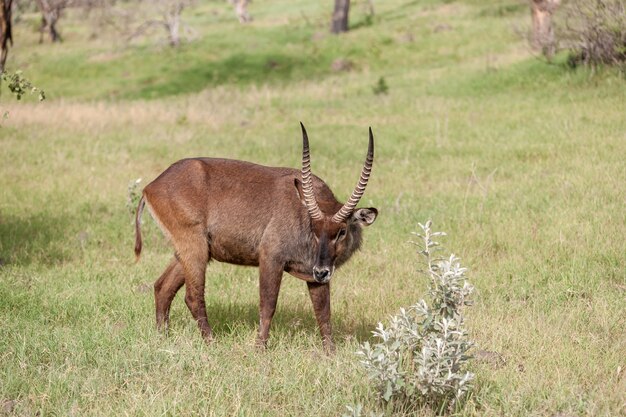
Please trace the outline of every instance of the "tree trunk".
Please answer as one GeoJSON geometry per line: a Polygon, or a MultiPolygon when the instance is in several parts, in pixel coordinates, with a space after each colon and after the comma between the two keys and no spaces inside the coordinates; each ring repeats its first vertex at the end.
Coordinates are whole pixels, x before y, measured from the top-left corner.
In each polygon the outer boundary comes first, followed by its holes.
{"type": "Polygon", "coordinates": [[[56,28],[56,25],[60,17],[62,10],[65,6],[64,2],[55,3],[54,1],[46,0],[36,0],[42,14],[42,20],[40,30],[40,38],[39,42],[43,44],[44,33],[47,31],[52,42],[61,42],[62,38],[56,28]]]}
{"type": "Polygon", "coordinates": [[[184,5],[180,2],[175,3],[169,11],[169,15],[164,17],[165,25],[168,31],[169,43],[171,47],[178,47],[180,44],[180,18],[184,5]]]}
{"type": "Polygon", "coordinates": [[[180,29],[180,20],[179,16],[175,16],[170,22],[168,26],[169,32],[169,43],[171,47],[178,47],[180,44],[179,27],[180,29]]]}
{"type": "Polygon", "coordinates": [[[335,5],[333,15],[332,14],[331,32],[336,34],[348,31],[348,22],[349,12],[350,0],[335,0],[335,5]]]}
{"type": "Polygon", "coordinates": [[[559,4],[561,0],[531,0],[532,32],[532,38],[531,43],[534,50],[540,50],[545,57],[549,59],[553,56],[556,50],[556,45],[552,23],[552,16],[559,4]]]}
{"type": "Polygon", "coordinates": [[[251,21],[252,19],[250,15],[248,13],[247,8],[249,1],[250,0],[235,0],[235,10],[240,23],[246,23],[251,21]]]}
{"type": "Polygon", "coordinates": [[[12,21],[11,17],[12,5],[12,0],[0,0],[0,73],[4,71],[8,52],[9,42],[13,45],[12,36],[12,21]]]}
{"type": "Polygon", "coordinates": [[[56,25],[59,19],[60,14],[60,10],[54,9],[49,13],[48,13],[46,18],[50,39],[53,43],[63,41],[59,33],[56,28],[56,25]]]}
{"type": "Polygon", "coordinates": [[[369,16],[375,16],[375,13],[374,0],[368,0],[368,12],[369,16]]]}

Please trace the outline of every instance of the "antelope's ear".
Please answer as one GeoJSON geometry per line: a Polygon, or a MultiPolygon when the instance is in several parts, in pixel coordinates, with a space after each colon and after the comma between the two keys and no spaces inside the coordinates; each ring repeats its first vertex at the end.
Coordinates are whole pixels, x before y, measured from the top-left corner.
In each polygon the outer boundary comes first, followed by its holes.
{"type": "Polygon", "coordinates": [[[302,188],[302,184],[300,180],[298,178],[294,178],[294,185],[296,189],[298,197],[303,205],[306,207],[306,203],[304,197],[302,188]]]}
{"type": "Polygon", "coordinates": [[[373,224],[377,217],[378,213],[377,208],[359,208],[354,211],[352,215],[352,220],[361,226],[361,227],[365,227],[373,224]]]}

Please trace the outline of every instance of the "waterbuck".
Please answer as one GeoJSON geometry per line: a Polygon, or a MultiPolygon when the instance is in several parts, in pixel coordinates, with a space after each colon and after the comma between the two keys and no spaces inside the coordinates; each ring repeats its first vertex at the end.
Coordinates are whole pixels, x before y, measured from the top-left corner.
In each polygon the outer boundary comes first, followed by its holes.
{"type": "Polygon", "coordinates": [[[276,306],[283,271],[306,281],[326,352],[334,351],[334,346],[331,338],[329,282],[336,268],[344,264],[361,245],[363,227],[371,225],[377,217],[377,208],[355,208],[365,190],[372,168],[374,153],[374,141],[370,127],[368,152],[359,181],[347,203],[341,204],[322,180],[311,174],[308,136],[301,123],[303,139],[302,169],[268,167],[236,160],[205,158],[184,159],[175,163],[144,188],[137,210],[135,255],[139,258],[142,247],[140,220],[145,204],[175,248],[175,256],[155,284],[156,323],[159,330],[167,329],[171,302],[180,288],[186,286],[185,302],[197,322],[202,335],[208,343],[212,338],[212,330],[208,323],[204,294],[206,265],[212,259],[233,264],[259,267],[260,283],[260,323],[256,346],[265,347],[276,306]]]}

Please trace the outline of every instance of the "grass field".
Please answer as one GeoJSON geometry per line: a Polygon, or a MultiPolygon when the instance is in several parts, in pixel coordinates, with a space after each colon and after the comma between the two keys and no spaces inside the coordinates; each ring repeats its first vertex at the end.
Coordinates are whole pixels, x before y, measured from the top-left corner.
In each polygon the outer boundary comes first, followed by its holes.
{"type": "Polygon", "coordinates": [[[199,36],[176,51],[147,41],[125,47],[113,34],[92,39],[83,15],[71,11],[61,22],[64,44],[37,44],[37,14],[25,14],[15,26],[15,45],[9,55],[9,69],[19,69],[50,97],[42,104],[28,98],[17,104],[5,90],[0,105],[9,114],[0,131],[0,413],[19,415],[149,415],[334,416],[344,414],[346,405],[360,403],[368,410],[382,410],[354,353],[378,322],[425,296],[426,282],[419,274],[410,232],[427,219],[449,234],[444,243],[468,265],[477,293],[466,320],[478,349],[501,353],[504,363],[474,361],[471,370],[477,374],[474,395],[455,413],[461,416],[626,416],[626,79],[618,72],[567,68],[561,55],[551,65],[533,56],[517,32],[530,24],[527,4],[519,0],[397,1],[376,2],[376,16],[369,25],[363,0],[352,5],[352,31],[337,38],[326,34],[332,4],[298,0],[259,0],[249,6],[255,22],[240,27],[228,3],[201,2],[183,15],[199,36]],[[304,121],[311,139],[313,172],[326,180],[341,200],[351,193],[366,151],[368,125],[373,127],[377,142],[373,174],[361,205],[378,207],[381,216],[366,232],[364,249],[333,277],[333,322],[337,354],[325,357],[304,283],[285,274],[267,353],[253,349],[258,317],[258,270],[213,263],[208,267],[206,299],[217,342],[205,347],[180,294],[174,301],[170,336],[155,332],[152,286],[173,252],[153,222],[145,216],[143,260],[134,265],[134,233],[126,203],[128,182],[141,177],[144,186],[176,159],[189,156],[223,156],[277,166],[299,167],[302,148],[298,122],[304,121]],[[339,58],[351,60],[353,70],[334,73],[330,63],[339,58]],[[389,87],[388,94],[376,95],[372,89],[382,76],[389,87]]]}

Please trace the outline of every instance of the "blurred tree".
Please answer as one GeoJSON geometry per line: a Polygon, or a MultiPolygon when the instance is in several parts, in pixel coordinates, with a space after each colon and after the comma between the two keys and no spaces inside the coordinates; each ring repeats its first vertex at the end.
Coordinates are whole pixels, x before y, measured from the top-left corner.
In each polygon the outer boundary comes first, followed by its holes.
{"type": "MultiPolygon", "coordinates": [[[[162,27],[167,32],[167,41],[171,47],[176,47],[180,45],[181,37],[180,33],[182,29],[191,30],[182,22],[181,15],[183,10],[193,4],[196,0],[153,0],[144,3],[149,4],[149,8],[140,8],[136,13],[141,15],[142,19],[152,16],[139,25],[128,37],[128,41],[145,34],[153,27],[162,27]]],[[[145,2],[138,2],[141,5],[145,2]]]]}
{"type": "Polygon", "coordinates": [[[540,51],[546,58],[551,59],[556,50],[556,43],[552,23],[552,15],[560,4],[560,0],[531,0],[532,32],[531,44],[534,49],[540,51]]]}
{"type": "Polygon", "coordinates": [[[231,3],[234,5],[236,13],[240,23],[246,23],[251,21],[252,19],[247,10],[247,7],[249,3],[249,0],[231,0],[231,3]]]}
{"type": "Polygon", "coordinates": [[[616,66],[626,73],[626,0],[569,0],[563,3],[563,11],[565,24],[560,29],[558,35],[559,45],[569,49],[568,64],[574,67],[581,64],[594,68],[600,65],[607,65],[616,66]]]}
{"type": "Polygon", "coordinates": [[[80,0],[86,18],[89,17],[91,21],[91,38],[119,36],[127,40],[132,40],[134,34],[141,23],[138,16],[144,16],[149,13],[142,9],[142,2],[138,0],[133,1],[127,0],[123,2],[121,7],[118,1],[114,0],[80,0]]]}
{"type": "Polygon", "coordinates": [[[56,25],[61,16],[62,12],[69,4],[69,0],[37,0],[37,4],[42,14],[42,21],[40,29],[40,38],[39,42],[43,43],[44,33],[47,31],[52,42],[61,42],[62,38],[56,28],[56,25]]]}
{"type": "Polygon", "coordinates": [[[336,34],[348,31],[348,20],[349,14],[350,0],[335,0],[334,13],[333,11],[331,26],[331,32],[336,34]]]}
{"type": "Polygon", "coordinates": [[[12,22],[11,18],[12,6],[12,0],[0,0],[0,73],[4,72],[8,51],[9,42],[13,45],[12,36],[12,28],[11,26],[12,22]]]}

